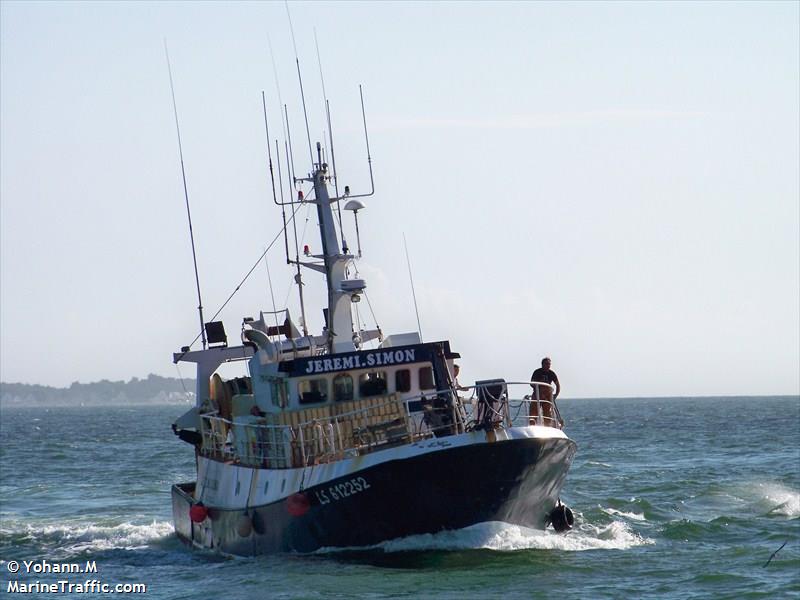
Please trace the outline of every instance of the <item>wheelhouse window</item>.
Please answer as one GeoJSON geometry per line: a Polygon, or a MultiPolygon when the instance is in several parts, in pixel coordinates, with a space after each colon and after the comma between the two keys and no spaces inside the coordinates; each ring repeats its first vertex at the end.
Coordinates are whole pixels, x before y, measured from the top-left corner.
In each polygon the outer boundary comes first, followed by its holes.
{"type": "Polygon", "coordinates": [[[298,395],[300,404],[313,404],[326,402],[328,398],[328,381],[322,378],[300,381],[298,384],[298,395]]]}
{"type": "Polygon", "coordinates": [[[421,390],[430,390],[435,389],[434,381],[433,376],[432,367],[428,366],[419,369],[419,386],[421,390]]]}
{"type": "Polygon", "coordinates": [[[410,391],[411,387],[411,371],[408,369],[400,369],[395,372],[395,391],[400,392],[406,392],[410,391]]]}
{"type": "Polygon", "coordinates": [[[333,389],[334,399],[336,402],[351,401],[354,397],[354,390],[353,379],[349,374],[341,373],[336,376],[333,380],[333,389]]]}
{"type": "Polygon", "coordinates": [[[366,397],[382,395],[387,392],[387,380],[385,372],[376,372],[363,373],[359,378],[359,396],[363,398],[366,397]]]}

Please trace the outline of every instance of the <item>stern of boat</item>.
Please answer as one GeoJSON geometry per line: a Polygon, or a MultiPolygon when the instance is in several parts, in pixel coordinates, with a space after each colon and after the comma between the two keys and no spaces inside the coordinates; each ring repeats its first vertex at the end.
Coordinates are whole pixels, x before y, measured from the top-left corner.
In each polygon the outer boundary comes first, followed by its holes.
{"type": "Polygon", "coordinates": [[[192,507],[198,504],[194,497],[196,482],[174,484],[171,488],[173,520],[175,532],[182,541],[188,544],[211,548],[210,544],[204,543],[211,540],[210,529],[210,524],[207,519],[201,523],[192,522],[191,513],[192,507]]]}

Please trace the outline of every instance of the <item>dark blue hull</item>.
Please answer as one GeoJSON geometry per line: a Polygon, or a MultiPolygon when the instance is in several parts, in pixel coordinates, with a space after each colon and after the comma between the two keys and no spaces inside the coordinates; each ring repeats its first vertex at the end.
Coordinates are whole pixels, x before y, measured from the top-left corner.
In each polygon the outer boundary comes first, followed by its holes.
{"type": "Polygon", "coordinates": [[[461,528],[485,521],[503,521],[543,530],[556,502],[576,449],[575,443],[567,439],[537,439],[529,438],[451,448],[406,459],[390,461],[304,490],[303,496],[249,509],[249,518],[243,518],[244,512],[209,508],[208,518],[200,524],[191,523],[189,516],[191,484],[173,486],[173,509],[176,531],[183,539],[199,546],[237,555],[251,555],[284,551],[311,552],[323,547],[354,547],[371,545],[399,537],[461,528]]]}

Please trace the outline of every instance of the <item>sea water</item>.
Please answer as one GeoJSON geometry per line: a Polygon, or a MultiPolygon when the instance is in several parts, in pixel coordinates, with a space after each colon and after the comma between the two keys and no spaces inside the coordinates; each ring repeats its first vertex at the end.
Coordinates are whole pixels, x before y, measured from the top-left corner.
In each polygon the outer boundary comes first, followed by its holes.
{"type": "Polygon", "coordinates": [[[796,397],[564,400],[559,403],[568,435],[578,443],[578,451],[561,497],[576,513],[575,530],[563,535],[493,522],[462,529],[389,541],[370,548],[321,551],[309,556],[285,554],[251,558],[226,557],[185,547],[174,535],[171,523],[170,484],[194,478],[194,459],[191,447],[172,435],[169,425],[186,406],[5,408],[0,413],[0,582],[4,595],[11,581],[38,587],[31,597],[94,597],[95,592],[45,593],[44,584],[100,582],[108,585],[142,583],[148,587],[142,598],[374,598],[800,598],[800,400],[796,397]],[[60,574],[42,571],[45,564],[79,564],[84,569],[87,560],[97,572],[60,574]],[[27,564],[40,572],[25,573],[27,564]]]}

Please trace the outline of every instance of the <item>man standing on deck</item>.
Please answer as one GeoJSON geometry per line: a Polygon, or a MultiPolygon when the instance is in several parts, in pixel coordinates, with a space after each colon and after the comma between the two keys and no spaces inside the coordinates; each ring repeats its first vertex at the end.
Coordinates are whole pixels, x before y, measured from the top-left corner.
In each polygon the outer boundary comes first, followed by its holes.
{"type": "Polygon", "coordinates": [[[555,383],[556,387],[555,395],[553,399],[557,398],[560,393],[560,383],[555,372],[551,370],[551,359],[548,357],[544,357],[541,362],[542,366],[534,371],[531,377],[531,381],[551,384],[555,383]]]}
{"type": "MultiPolygon", "coordinates": [[[[555,372],[550,369],[552,360],[548,357],[544,357],[541,362],[542,366],[534,371],[531,377],[531,382],[537,382],[556,385],[555,395],[553,395],[552,389],[549,385],[545,386],[531,385],[534,389],[533,399],[538,399],[542,401],[541,406],[544,424],[552,424],[555,420],[554,401],[560,393],[561,389],[559,380],[555,372]]],[[[530,408],[530,417],[538,417],[538,403],[532,402],[530,408]]]]}

